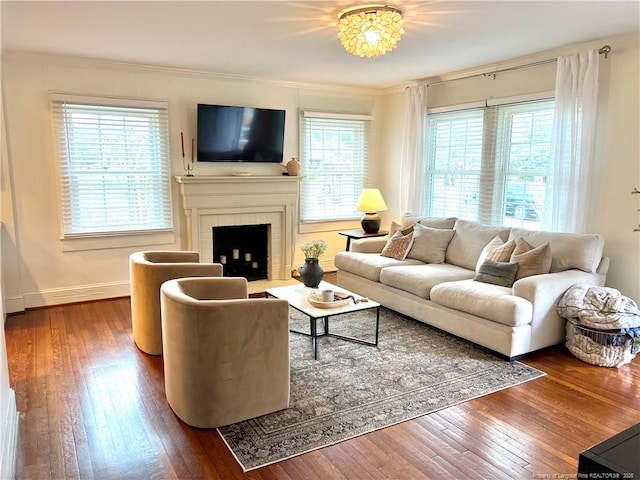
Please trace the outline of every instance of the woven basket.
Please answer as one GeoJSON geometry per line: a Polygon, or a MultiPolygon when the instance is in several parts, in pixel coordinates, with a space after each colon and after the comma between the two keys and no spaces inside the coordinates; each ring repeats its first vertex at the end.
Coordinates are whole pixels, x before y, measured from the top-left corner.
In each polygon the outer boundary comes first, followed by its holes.
{"type": "Polygon", "coordinates": [[[595,365],[607,367],[619,367],[632,361],[636,353],[631,353],[632,347],[632,339],[624,334],[599,331],[599,330],[577,325],[574,320],[569,319],[566,324],[566,345],[573,355],[585,362],[595,365]]]}

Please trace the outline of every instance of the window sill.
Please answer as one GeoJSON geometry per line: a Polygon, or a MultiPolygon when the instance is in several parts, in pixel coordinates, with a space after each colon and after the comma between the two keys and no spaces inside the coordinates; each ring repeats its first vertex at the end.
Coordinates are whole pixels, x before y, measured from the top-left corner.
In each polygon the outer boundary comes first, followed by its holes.
{"type": "Polygon", "coordinates": [[[325,221],[309,223],[299,223],[298,229],[298,233],[302,234],[307,233],[311,233],[333,231],[356,229],[360,228],[360,221],[357,219],[349,219],[351,220],[331,221],[325,221]]]}
{"type": "Polygon", "coordinates": [[[156,245],[175,244],[175,234],[172,230],[163,232],[137,233],[128,234],[110,235],[90,237],[66,238],[61,239],[62,251],[66,252],[96,250],[156,245]]]}

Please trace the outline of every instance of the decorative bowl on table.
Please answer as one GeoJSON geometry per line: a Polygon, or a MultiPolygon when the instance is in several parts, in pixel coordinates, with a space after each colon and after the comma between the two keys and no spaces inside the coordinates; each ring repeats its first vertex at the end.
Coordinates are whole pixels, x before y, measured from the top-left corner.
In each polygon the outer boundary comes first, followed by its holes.
{"type": "Polygon", "coordinates": [[[347,305],[351,302],[352,298],[351,296],[345,297],[334,293],[334,300],[329,302],[323,301],[320,293],[311,293],[307,298],[308,302],[313,306],[317,308],[323,308],[327,309],[334,308],[347,305]]]}

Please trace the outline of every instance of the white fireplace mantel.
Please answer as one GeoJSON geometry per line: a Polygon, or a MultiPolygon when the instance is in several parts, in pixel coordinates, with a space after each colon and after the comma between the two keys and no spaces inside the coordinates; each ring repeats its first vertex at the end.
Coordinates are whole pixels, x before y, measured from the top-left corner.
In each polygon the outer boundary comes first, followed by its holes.
{"type": "Polygon", "coordinates": [[[213,247],[212,228],[218,226],[270,224],[269,253],[269,280],[283,280],[289,278],[293,263],[293,250],[300,184],[301,177],[285,176],[175,176],[175,181],[179,184],[183,208],[186,215],[188,248],[199,252],[202,262],[213,262],[213,247]]]}

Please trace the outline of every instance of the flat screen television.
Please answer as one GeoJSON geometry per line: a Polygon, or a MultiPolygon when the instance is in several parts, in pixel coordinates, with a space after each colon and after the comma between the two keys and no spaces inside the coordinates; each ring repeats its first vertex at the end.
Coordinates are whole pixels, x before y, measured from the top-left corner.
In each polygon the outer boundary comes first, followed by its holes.
{"type": "Polygon", "coordinates": [[[283,154],[285,110],[218,105],[197,104],[197,160],[205,162],[238,162],[283,163],[283,154]]]}

